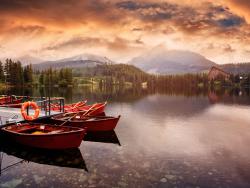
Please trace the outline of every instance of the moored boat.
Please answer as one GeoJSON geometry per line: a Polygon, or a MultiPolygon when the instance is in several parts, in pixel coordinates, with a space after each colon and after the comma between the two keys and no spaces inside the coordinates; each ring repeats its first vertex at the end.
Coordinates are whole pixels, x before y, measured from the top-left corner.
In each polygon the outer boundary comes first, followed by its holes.
{"type": "Polygon", "coordinates": [[[0,100],[0,107],[8,107],[17,108],[21,107],[21,105],[23,98],[18,98],[15,96],[4,96],[6,97],[1,97],[0,100]]]}
{"type": "MultiPolygon", "coordinates": [[[[87,102],[87,100],[83,101],[80,101],[76,103],[68,104],[64,105],[64,110],[67,111],[72,111],[77,108],[85,106],[87,102]]],[[[56,111],[60,111],[60,107],[61,108],[59,104],[51,104],[51,110],[56,111]]]]}
{"type": "Polygon", "coordinates": [[[120,114],[118,117],[106,116],[85,116],[84,113],[82,117],[81,113],[67,113],[65,114],[61,114],[51,117],[52,122],[58,125],[59,125],[65,122],[64,126],[65,125],[75,127],[77,127],[86,128],[88,132],[97,131],[110,131],[114,130],[120,118],[120,114]]]}
{"type": "Polygon", "coordinates": [[[37,148],[52,149],[62,149],[75,148],[79,147],[84,136],[86,132],[86,129],[74,127],[60,126],[38,123],[14,123],[6,126],[1,129],[1,131],[6,138],[18,143],[24,145],[37,148]]]}
{"type": "Polygon", "coordinates": [[[80,107],[70,108],[65,108],[65,111],[66,113],[71,112],[87,112],[88,110],[88,115],[90,115],[95,116],[103,113],[105,109],[107,102],[103,102],[105,103],[96,103],[92,105],[85,105],[80,107]]]}
{"type": "Polygon", "coordinates": [[[0,100],[0,105],[1,105],[11,102],[12,97],[10,96],[3,96],[5,97],[1,97],[0,100]]]}

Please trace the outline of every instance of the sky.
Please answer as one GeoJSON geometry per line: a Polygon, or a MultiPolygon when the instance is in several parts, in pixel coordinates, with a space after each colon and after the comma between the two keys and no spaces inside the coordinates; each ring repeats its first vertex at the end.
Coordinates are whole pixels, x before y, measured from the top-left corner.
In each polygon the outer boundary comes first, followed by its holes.
{"type": "Polygon", "coordinates": [[[53,60],[72,56],[84,53],[89,53],[104,56],[121,63],[125,63],[132,58],[145,53],[156,46],[163,45],[169,50],[186,50],[196,52],[217,63],[250,62],[250,0],[177,0],[136,0],[132,1],[120,0],[0,0],[0,58],[10,57],[14,58],[26,55],[29,55],[47,60],[53,60]]]}

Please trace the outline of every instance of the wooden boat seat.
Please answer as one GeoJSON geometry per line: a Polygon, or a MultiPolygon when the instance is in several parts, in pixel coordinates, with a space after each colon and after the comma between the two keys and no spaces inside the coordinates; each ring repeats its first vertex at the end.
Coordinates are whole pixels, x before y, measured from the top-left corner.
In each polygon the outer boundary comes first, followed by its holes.
{"type": "Polygon", "coordinates": [[[33,130],[36,130],[38,128],[34,127],[28,127],[21,129],[17,130],[19,129],[15,130],[15,132],[22,133],[33,130]]]}

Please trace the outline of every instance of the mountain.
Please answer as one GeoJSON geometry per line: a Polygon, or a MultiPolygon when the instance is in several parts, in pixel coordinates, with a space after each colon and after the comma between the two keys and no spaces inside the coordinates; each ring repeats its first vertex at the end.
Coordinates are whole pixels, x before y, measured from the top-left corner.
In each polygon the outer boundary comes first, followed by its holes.
{"type": "Polygon", "coordinates": [[[45,60],[38,58],[28,55],[25,55],[14,59],[14,60],[18,60],[23,64],[21,65],[36,64],[43,62],[45,60]]]}
{"type": "Polygon", "coordinates": [[[91,54],[81,54],[71,57],[62,59],[54,61],[48,61],[37,64],[36,64],[32,67],[37,70],[43,70],[51,67],[52,68],[56,69],[63,68],[79,68],[90,67],[94,67],[97,65],[110,64],[114,63],[111,60],[105,57],[95,55],[91,54]]]}
{"type": "Polygon", "coordinates": [[[211,66],[216,66],[217,64],[207,59],[203,56],[197,53],[192,52],[188,51],[178,50],[169,50],[165,47],[161,45],[154,48],[146,53],[141,55],[141,56],[134,58],[130,61],[128,63],[133,65],[149,73],[158,74],[175,74],[192,73],[196,73],[200,72],[207,71],[209,70],[211,66]]]}

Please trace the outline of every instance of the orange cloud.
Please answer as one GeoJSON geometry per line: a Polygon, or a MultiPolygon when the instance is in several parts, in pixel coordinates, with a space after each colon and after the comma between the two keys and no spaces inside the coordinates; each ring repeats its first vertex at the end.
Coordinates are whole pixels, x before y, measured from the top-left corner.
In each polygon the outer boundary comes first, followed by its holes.
{"type": "MultiPolygon", "coordinates": [[[[250,38],[250,27],[246,20],[249,22],[250,4],[248,0],[220,0],[216,1],[208,0],[179,0],[181,1],[167,0],[160,1],[154,0],[140,0],[136,1],[128,0],[31,0],[27,1],[23,0],[0,0],[0,40],[2,47],[0,50],[0,56],[12,54],[16,55],[30,53],[35,49],[36,54],[63,56],[66,50],[69,55],[78,52],[76,48],[83,52],[85,50],[89,52],[94,51],[98,48],[104,55],[116,57],[118,60],[120,54],[124,57],[131,57],[145,49],[149,49],[160,43],[167,43],[169,48],[186,48],[194,51],[203,53],[203,48],[199,45],[207,46],[214,43],[218,43],[215,47],[225,43],[226,45],[224,52],[236,53],[239,49],[250,50],[249,44],[250,38]],[[9,53],[6,53],[6,49],[9,49],[9,53]]],[[[215,56],[214,52],[211,56],[215,56]]]]}
{"type": "Polygon", "coordinates": [[[232,11],[233,11],[238,14],[245,17],[249,24],[250,22],[250,1],[248,0],[225,0],[225,3],[228,4],[228,5],[232,11]]]}

